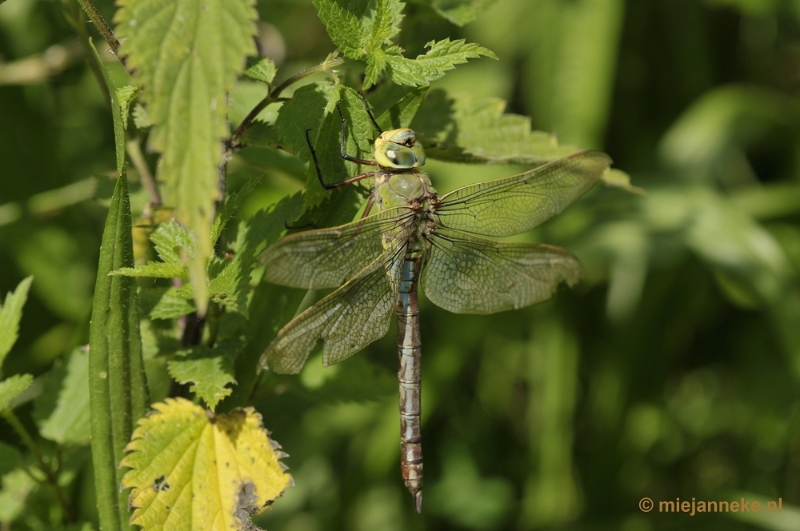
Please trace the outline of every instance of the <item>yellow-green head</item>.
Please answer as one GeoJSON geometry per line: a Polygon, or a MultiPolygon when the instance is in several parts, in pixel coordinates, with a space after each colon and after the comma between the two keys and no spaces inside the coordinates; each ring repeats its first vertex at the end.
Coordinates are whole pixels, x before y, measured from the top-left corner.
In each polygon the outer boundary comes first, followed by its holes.
{"type": "Polygon", "coordinates": [[[413,169],[425,164],[425,153],[421,144],[417,141],[415,132],[407,127],[383,132],[375,142],[374,158],[380,167],[402,170],[413,169]]]}

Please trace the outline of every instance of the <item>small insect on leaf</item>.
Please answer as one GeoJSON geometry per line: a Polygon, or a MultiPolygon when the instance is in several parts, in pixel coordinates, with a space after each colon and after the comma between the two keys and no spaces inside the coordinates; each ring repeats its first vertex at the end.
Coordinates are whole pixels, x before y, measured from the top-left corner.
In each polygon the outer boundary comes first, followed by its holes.
{"type": "Polygon", "coordinates": [[[130,506],[135,510],[130,522],[146,530],[171,528],[170,523],[182,522],[181,528],[195,530],[230,530],[251,528],[250,516],[262,512],[294,482],[279,459],[286,456],[263,427],[260,415],[253,408],[239,409],[223,415],[216,415],[185,399],[168,399],[162,403],[153,404],[154,411],[140,421],[127,448],[128,453],[121,465],[130,468],[123,478],[123,488],[131,488],[130,506]]]}

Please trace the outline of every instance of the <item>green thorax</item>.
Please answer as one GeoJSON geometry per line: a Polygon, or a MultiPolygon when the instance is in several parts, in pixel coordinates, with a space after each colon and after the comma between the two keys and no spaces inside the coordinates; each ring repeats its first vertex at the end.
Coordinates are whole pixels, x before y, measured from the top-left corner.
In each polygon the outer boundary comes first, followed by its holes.
{"type": "Polygon", "coordinates": [[[394,207],[412,205],[422,205],[427,199],[435,196],[436,192],[432,185],[426,173],[415,169],[425,164],[425,154],[422,145],[417,141],[415,132],[411,129],[403,128],[383,132],[375,142],[374,156],[380,168],[376,176],[376,205],[379,211],[394,207]]]}

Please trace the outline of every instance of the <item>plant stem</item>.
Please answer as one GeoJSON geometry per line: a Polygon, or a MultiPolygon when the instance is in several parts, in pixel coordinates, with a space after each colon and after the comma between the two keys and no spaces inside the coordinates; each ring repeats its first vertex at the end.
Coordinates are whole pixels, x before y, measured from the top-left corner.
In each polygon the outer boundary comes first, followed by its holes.
{"type": "Polygon", "coordinates": [[[346,59],[337,57],[329,57],[321,64],[303,71],[287,79],[276,87],[248,113],[241,123],[236,129],[231,138],[229,151],[236,151],[242,147],[239,141],[246,127],[271,103],[279,101],[281,92],[289,86],[304,78],[319,72],[326,72],[335,67],[344,63],[346,59]]]}
{"type": "Polygon", "coordinates": [[[126,150],[133,165],[139,174],[142,184],[148,192],[150,199],[150,204],[154,206],[159,206],[163,204],[153,176],[148,167],[141,150],[138,138],[126,141],[126,150]]]}
{"type": "Polygon", "coordinates": [[[116,56],[127,69],[126,58],[119,54],[120,43],[109,26],[100,14],[96,7],[92,4],[91,0],[77,0],[89,17],[91,21],[111,48],[112,53],[116,56]]]}
{"type": "Polygon", "coordinates": [[[70,17],[68,17],[68,21],[79,35],[81,43],[89,60],[89,65],[94,75],[105,98],[107,103],[111,103],[111,96],[108,88],[104,81],[104,76],[98,63],[92,59],[93,57],[92,44],[90,44],[91,38],[84,23],[82,22],[81,9],[76,0],[72,0],[69,4],[70,17]]]}
{"type": "Polygon", "coordinates": [[[53,491],[57,498],[68,521],[73,522],[78,522],[66,497],[58,484],[58,479],[54,473],[46,463],[36,443],[29,433],[16,416],[11,409],[7,409],[2,412],[2,416],[6,419],[22,440],[34,456],[40,468],[47,478],[47,483],[53,491]]]}

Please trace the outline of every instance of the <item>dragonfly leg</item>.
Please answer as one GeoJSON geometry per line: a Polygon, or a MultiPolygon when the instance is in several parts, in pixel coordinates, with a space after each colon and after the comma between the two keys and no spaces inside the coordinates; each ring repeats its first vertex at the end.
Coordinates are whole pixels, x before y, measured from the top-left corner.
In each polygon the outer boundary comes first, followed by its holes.
{"type": "MultiPolygon", "coordinates": [[[[323,179],[316,152],[311,143],[309,135],[310,128],[305,131],[306,140],[311,152],[319,182],[324,189],[328,190],[333,189],[353,183],[366,178],[374,176],[374,172],[366,172],[335,183],[325,183],[323,179]]],[[[372,165],[377,165],[377,163],[370,161],[360,161],[360,159],[347,159],[352,161],[372,165]]]]}
{"type": "Polygon", "coordinates": [[[347,121],[345,117],[342,113],[339,105],[337,102],[337,109],[341,117],[340,148],[340,155],[343,159],[363,165],[378,166],[377,162],[358,158],[348,155],[345,150],[345,139],[346,125],[347,121]]]}
{"type": "Polygon", "coordinates": [[[362,215],[362,218],[366,218],[369,214],[374,204],[375,198],[375,193],[371,192],[367,200],[367,203],[365,207],[364,211],[362,215]]]}

